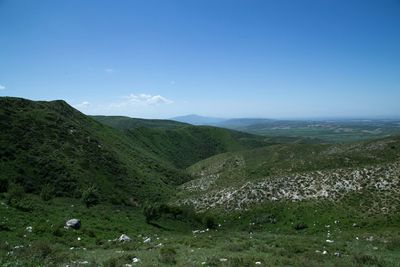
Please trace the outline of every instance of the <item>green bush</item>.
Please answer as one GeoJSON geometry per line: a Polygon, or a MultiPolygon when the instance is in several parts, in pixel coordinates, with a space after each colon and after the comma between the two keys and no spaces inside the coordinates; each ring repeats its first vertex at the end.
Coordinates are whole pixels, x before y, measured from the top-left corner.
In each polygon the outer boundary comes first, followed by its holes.
{"type": "Polygon", "coordinates": [[[25,194],[24,190],[22,186],[18,184],[10,184],[10,187],[9,185],[7,193],[6,197],[7,203],[10,205],[15,205],[19,202],[24,198],[25,194]]]}
{"type": "Polygon", "coordinates": [[[135,255],[127,254],[129,255],[125,255],[117,257],[111,258],[105,261],[102,266],[107,267],[116,267],[125,266],[126,264],[130,264],[132,263],[132,259],[136,256],[135,255]]]}
{"type": "Polygon", "coordinates": [[[161,216],[160,204],[156,203],[148,203],[144,206],[143,211],[143,213],[145,217],[146,221],[146,223],[150,223],[151,221],[159,219],[161,216]]]}
{"type": "Polygon", "coordinates": [[[97,189],[93,184],[82,191],[82,200],[86,207],[91,207],[98,204],[100,201],[100,196],[97,189]]]}
{"type": "Polygon", "coordinates": [[[47,201],[51,200],[54,196],[55,191],[55,187],[54,186],[50,184],[47,184],[43,186],[40,193],[40,196],[42,200],[47,201]]]}
{"type": "Polygon", "coordinates": [[[308,225],[304,223],[300,222],[298,224],[297,222],[294,226],[294,229],[297,230],[303,230],[309,227],[308,226],[308,225]]]}
{"type": "Polygon", "coordinates": [[[161,263],[170,264],[176,264],[177,261],[176,258],[177,253],[175,249],[171,247],[163,247],[160,249],[159,256],[159,260],[161,263]]]}
{"type": "Polygon", "coordinates": [[[40,259],[43,260],[50,256],[54,254],[54,250],[50,242],[48,241],[47,241],[40,240],[33,243],[32,244],[30,250],[30,254],[31,252],[32,256],[40,259]]]}
{"type": "Polygon", "coordinates": [[[217,225],[216,221],[214,217],[210,215],[207,215],[202,218],[203,225],[207,228],[211,229],[215,229],[217,225]]]}
{"type": "Polygon", "coordinates": [[[0,177],[0,193],[2,193],[7,192],[9,185],[9,181],[8,179],[4,177],[0,177]]]}
{"type": "Polygon", "coordinates": [[[358,265],[363,266],[375,266],[379,267],[381,266],[385,266],[385,265],[378,257],[370,255],[363,254],[353,255],[353,262],[358,265]]]}

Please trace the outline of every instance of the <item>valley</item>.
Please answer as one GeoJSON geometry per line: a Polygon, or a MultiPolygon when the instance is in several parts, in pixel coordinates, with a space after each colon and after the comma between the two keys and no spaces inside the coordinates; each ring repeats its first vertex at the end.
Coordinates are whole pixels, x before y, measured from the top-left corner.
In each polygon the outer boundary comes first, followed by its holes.
{"type": "Polygon", "coordinates": [[[114,116],[87,116],[60,100],[47,102],[2,96],[0,100],[0,266],[352,266],[399,266],[400,258],[400,136],[389,131],[383,136],[337,142],[322,135],[262,135],[211,126],[199,126],[168,120],[148,120],[114,116]],[[73,218],[79,219],[81,225],[75,229],[67,226],[66,222],[73,218]]]}

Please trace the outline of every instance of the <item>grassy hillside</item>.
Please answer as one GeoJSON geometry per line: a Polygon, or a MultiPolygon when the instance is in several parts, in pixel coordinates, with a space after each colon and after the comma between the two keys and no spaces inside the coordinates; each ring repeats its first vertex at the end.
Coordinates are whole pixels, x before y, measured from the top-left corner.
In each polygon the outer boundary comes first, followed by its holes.
{"type": "Polygon", "coordinates": [[[322,141],[318,139],[312,139],[292,137],[270,136],[258,136],[242,132],[209,126],[194,126],[178,122],[163,120],[147,120],[115,116],[94,116],[96,120],[123,131],[134,142],[143,149],[154,154],[178,168],[185,168],[201,160],[211,156],[229,151],[237,151],[278,144],[307,143],[321,143],[322,141]]]}
{"type": "Polygon", "coordinates": [[[188,124],[175,121],[171,120],[165,120],[145,119],[133,118],[122,116],[89,116],[103,124],[119,129],[132,129],[142,127],[148,128],[165,129],[173,129],[188,125],[188,124]]]}
{"type": "Polygon", "coordinates": [[[154,120],[150,121],[140,120],[141,127],[137,128],[138,123],[136,119],[113,117],[102,119],[115,127],[130,130],[119,130],[105,125],[75,110],[63,101],[37,102],[16,98],[2,97],[0,101],[0,126],[2,130],[0,134],[0,154],[1,180],[5,187],[9,184],[21,184],[26,192],[39,194],[44,190],[50,190],[56,196],[78,197],[87,189],[93,186],[97,188],[102,199],[128,203],[142,202],[147,199],[167,198],[176,186],[192,178],[182,168],[213,155],[223,152],[255,147],[268,144],[263,139],[252,135],[227,130],[207,127],[199,128],[179,123],[154,120]],[[141,126],[150,124],[150,128],[141,126]]]}
{"type": "Polygon", "coordinates": [[[278,145],[255,149],[221,154],[199,162],[188,168],[191,173],[199,178],[182,185],[183,190],[181,196],[189,195],[182,203],[190,203],[202,209],[212,207],[218,207],[240,209],[260,203],[266,203],[277,200],[283,200],[298,201],[311,199],[315,200],[324,199],[332,200],[353,193],[362,193],[359,197],[373,199],[380,203],[385,202],[381,208],[390,209],[399,205],[395,200],[400,197],[399,175],[400,171],[400,136],[345,145],[302,144],[278,145]],[[376,197],[371,198],[371,194],[376,197]]]}
{"type": "Polygon", "coordinates": [[[156,154],[167,161],[171,162],[178,168],[185,168],[193,164],[198,161],[223,152],[240,150],[273,144],[264,138],[248,134],[220,128],[200,126],[187,126],[172,130],[156,130],[145,128],[141,128],[128,131],[127,134],[131,139],[139,140],[144,149],[156,154]]]}
{"type": "Polygon", "coordinates": [[[173,189],[172,185],[178,183],[182,180],[187,179],[187,175],[142,148],[121,132],[97,122],[72,108],[63,101],[37,102],[14,98],[0,98],[0,126],[2,130],[0,134],[1,174],[2,182],[22,184],[25,192],[40,193],[45,184],[54,189],[54,196],[80,196],[84,190],[92,185],[98,188],[101,198],[129,202],[141,201],[148,198],[161,198],[167,196],[173,189]]]}

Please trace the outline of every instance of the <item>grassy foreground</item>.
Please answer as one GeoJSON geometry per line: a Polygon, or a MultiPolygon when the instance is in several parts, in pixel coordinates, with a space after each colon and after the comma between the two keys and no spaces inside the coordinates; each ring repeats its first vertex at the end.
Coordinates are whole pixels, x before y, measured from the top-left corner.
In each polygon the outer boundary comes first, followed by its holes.
{"type": "Polygon", "coordinates": [[[33,195],[25,195],[25,209],[18,208],[8,205],[5,198],[1,197],[0,214],[0,266],[177,266],[400,266],[400,233],[398,227],[399,218],[393,217],[387,220],[381,215],[369,218],[356,217],[349,219],[348,214],[339,215],[340,210],[328,205],[321,206],[310,203],[285,203],[262,207],[248,212],[235,212],[223,215],[215,216],[215,228],[207,230],[205,226],[197,222],[165,216],[158,219],[154,225],[147,224],[141,208],[105,204],[87,208],[78,199],[58,198],[46,202],[33,195]],[[83,222],[80,230],[64,229],[65,220],[78,217],[83,222]],[[123,243],[116,240],[122,234],[127,235],[133,240],[123,243]]]}

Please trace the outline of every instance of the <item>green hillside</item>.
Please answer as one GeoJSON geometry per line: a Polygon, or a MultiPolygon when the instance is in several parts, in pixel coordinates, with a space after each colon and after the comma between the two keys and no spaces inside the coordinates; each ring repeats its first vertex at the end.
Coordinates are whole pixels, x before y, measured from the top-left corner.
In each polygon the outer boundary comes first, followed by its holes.
{"type": "Polygon", "coordinates": [[[0,266],[213,266],[400,266],[400,236],[398,228],[400,221],[400,136],[395,136],[382,139],[337,145],[325,144],[318,139],[261,136],[220,128],[141,120],[117,117],[102,117],[103,123],[76,110],[63,101],[32,101],[18,98],[2,97],[0,103],[0,266]],[[65,228],[65,221],[72,218],[79,218],[82,222],[81,228],[76,230],[65,228]],[[124,233],[132,240],[124,242],[117,239],[124,233]]]}
{"type": "Polygon", "coordinates": [[[115,127],[130,130],[119,130],[105,125],[75,110],[63,101],[37,102],[17,98],[3,97],[0,101],[0,125],[1,129],[0,154],[1,180],[8,184],[21,184],[26,192],[39,194],[43,188],[54,188],[54,196],[79,197],[84,190],[94,185],[98,189],[102,199],[128,203],[142,202],[147,199],[165,198],[173,192],[175,186],[192,178],[182,168],[213,155],[224,152],[259,146],[268,144],[263,139],[252,135],[227,130],[207,127],[199,128],[179,123],[154,120],[150,121],[140,120],[140,123],[135,119],[116,117],[102,118],[115,127]],[[165,125],[183,125],[175,129],[165,125]],[[143,125],[152,125],[145,129],[143,125]],[[125,127],[123,121],[127,122],[125,127]]]}
{"type": "Polygon", "coordinates": [[[134,202],[149,198],[164,198],[174,189],[169,185],[181,180],[187,179],[185,174],[148,152],[144,150],[124,134],[107,126],[103,125],[72,108],[63,101],[37,102],[15,98],[1,98],[0,113],[1,134],[0,143],[1,159],[0,163],[2,180],[23,185],[25,192],[39,193],[46,184],[54,188],[54,195],[72,197],[79,196],[84,189],[92,185],[96,186],[100,191],[102,198],[120,202],[128,203],[129,199],[134,202]]]}
{"type": "Polygon", "coordinates": [[[141,127],[161,129],[173,129],[188,125],[188,124],[175,121],[171,120],[167,120],[145,119],[133,118],[122,116],[89,116],[91,117],[99,122],[114,128],[123,129],[132,129],[141,127]]]}
{"type": "Polygon", "coordinates": [[[183,203],[189,203],[202,209],[212,207],[226,208],[230,206],[235,209],[245,205],[255,205],[277,200],[317,200],[321,197],[330,201],[338,197],[344,197],[348,194],[364,192],[360,196],[360,200],[365,197],[380,203],[385,202],[386,208],[393,206],[398,213],[399,185],[400,135],[388,138],[341,145],[317,144],[282,144],[248,150],[219,154],[190,166],[188,170],[196,179],[189,181],[181,186],[182,190],[180,196],[184,198],[183,203]],[[385,185],[384,197],[382,197],[381,184],[385,185]]]}

